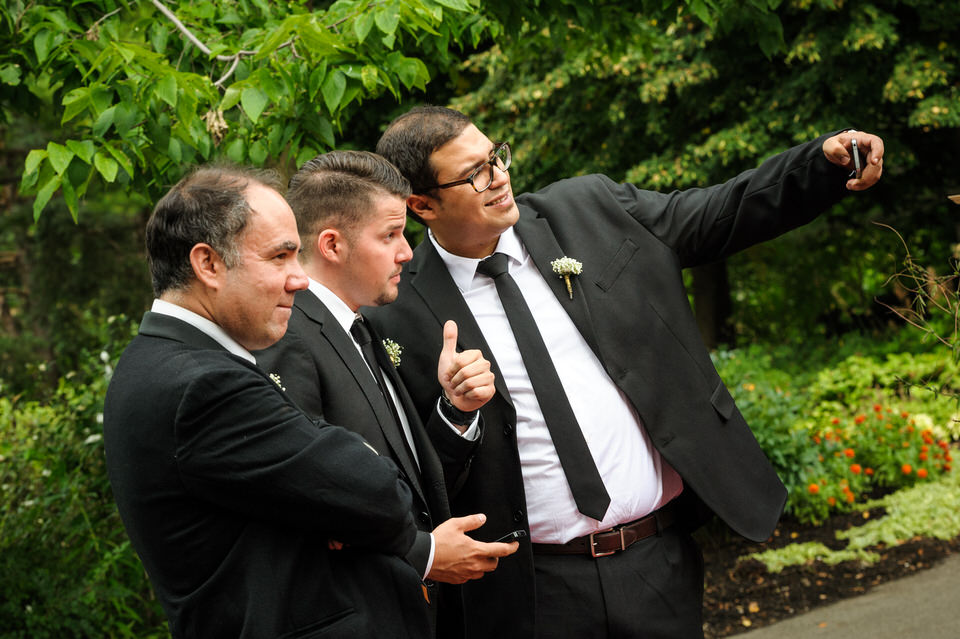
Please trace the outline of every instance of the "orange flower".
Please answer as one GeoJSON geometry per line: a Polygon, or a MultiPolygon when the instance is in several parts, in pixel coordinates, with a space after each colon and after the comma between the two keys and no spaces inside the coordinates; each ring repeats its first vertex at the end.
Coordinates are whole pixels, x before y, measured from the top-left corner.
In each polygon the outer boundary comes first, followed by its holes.
{"type": "Polygon", "coordinates": [[[859,474],[862,472],[862,468],[860,464],[855,463],[850,466],[850,471],[854,473],[855,474],[859,474]]]}
{"type": "Polygon", "coordinates": [[[873,407],[873,410],[876,412],[881,412],[883,409],[881,405],[877,404],[876,403],[873,407]]]}
{"type": "Polygon", "coordinates": [[[917,476],[922,479],[927,477],[928,473],[926,469],[925,468],[921,468],[917,470],[917,476]]]}
{"type": "Polygon", "coordinates": [[[923,452],[918,455],[919,460],[924,461],[925,461],[929,458],[928,457],[927,453],[923,453],[923,452]]]}
{"type": "Polygon", "coordinates": [[[907,411],[903,411],[902,413],[901,411],[901,417],[905,419],[909,416],[909,413],[907,411]]]}
{"type": "Polygon", "coordinates": [[[925,444],[921,446],[921,451],[924,452],[928,452],[929,450],[929,446],[925,444]]]}
{"type": "Polygon", "coordinates": [[[854,420],[856,424],[860,424],[866,420],[866,416],[862,415],[857,415],[854,420]]]}
{"type": "Polygon", "coordinates": [[[945,472],[949,472],[950,471],[952,467],[951,464],[944,464],[943,469],[945,472]]]}
{"type": "Polygon", "coordinates": [[[822,441],[819,435],[814,435],[812,439],[813,439],[814,443],[819,444],[817,445],[821,444],[822,441]]]}
{"type": "Polygon", "coordinates": [[[950,453],[948,452],[947,451],[944,455],[944,457],[945,461],[950,462],[952,461],[952,457],[950,453]]]}
{"type": "Polygon", "coordinates": [[[874,470],[872,468],[868,467],[864,470],[864,471],[866,475],[871,476],[874,474],[874,470]]]}
{"type": "Polygon", "coordinates": [[[848,503],[853,503],[855,500],[855,495],[851,492],[847,492],[846,495],[846,499],[848,503]]]}
{"type": "Polygon", "coordinates": [[[903,464],[901,468],[901,470],[904,475],[908,475],[912,473],[913,470],[911,465],[909,464],[903,464]]]}
{"type": "Polygon", "coordinates": [[[836,500],[835,498],[831,496],[832,497],[828,497],[827,502],[830,507],[835,506],[836,502],[836,500]]]}
{"type": "Polygon", "coordinates": [[[835,425],[840,423],[838,422],[840,422],[839,418],[835,418],[832,418],[831,423],[835,425]]]}
{"type": "Polygon", "coordinates": [[[878,412],[875,416],[877,420],[879,420],[881,421],[885,419],[885,416],[881,413],[878,412]]]}
{"type": "Polygon", "coordinates": [[[811,483],[808,487],[808,491],[812,494],[817,494],[820,490],[819,486],[815,483],[811,483]]]}
{"type": "Polygon", "coordinates": [[[844,450],[844,454],[849,458],[853,458],[855,456],[855,452],[853,448],[848,448],[844,450]]]}

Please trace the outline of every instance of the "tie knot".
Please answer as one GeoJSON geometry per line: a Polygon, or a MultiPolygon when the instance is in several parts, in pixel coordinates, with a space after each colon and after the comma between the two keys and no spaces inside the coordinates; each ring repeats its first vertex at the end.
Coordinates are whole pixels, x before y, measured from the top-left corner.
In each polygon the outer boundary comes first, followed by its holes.
{"type": "Polygon", "coordinates": [[[350,327],[350,332],[354,339],[360,346],[364,346],[372,342],[372,337],[361,316],[358,316],[350,327]]]}
{"type": "Polygon", "coordinates": [[[477,272],[488,276],[492,278],[496,278],[508,272],[508,256],[503,253],[494,253],[493,255],[479,262],[477,268],[477,272]]]}

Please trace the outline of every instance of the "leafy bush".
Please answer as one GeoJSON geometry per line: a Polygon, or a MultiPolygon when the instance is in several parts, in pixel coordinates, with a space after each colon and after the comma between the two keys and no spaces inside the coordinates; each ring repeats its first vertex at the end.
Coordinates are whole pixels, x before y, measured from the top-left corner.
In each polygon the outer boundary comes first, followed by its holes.
{"type": "MultiPolygon", "coordinates": [[[[161,610],[152,595],[146,575],[127,538],[115,506],[106,475],[102,442],[102,404],[113,360],[106,350],[89,357],[83,372],[63,376],[49,401],[42,403],[6,397],[0,398],[0,570],[0,637],[34,639],[72,637],[169,637],[161,610]]],[[[113,329],[129,338],[130,324],[121,318],[113,329]]]]}
{"type": "Polygon", "coordinates": [[[957,367],[946,352],[889,352],[890,342],[873,343],[852,337],[830,354],[828,341],[808,343],[803,349],[759,346],[715,353],[714,360],[756,437],[789,491],[786,513],[804,522],[820,522],[831,514],[854,508],[870,495],[927,481],[951,470],[950,442],[960,434],[955,416],[956,404],[943,396],[957,396],[957,367]]]}

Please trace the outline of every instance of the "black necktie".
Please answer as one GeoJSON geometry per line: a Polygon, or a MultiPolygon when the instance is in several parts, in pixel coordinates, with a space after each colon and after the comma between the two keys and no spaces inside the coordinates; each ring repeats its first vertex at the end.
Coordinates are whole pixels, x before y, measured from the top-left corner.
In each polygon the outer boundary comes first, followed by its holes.
{"type": "Polygon", "coordinates": [[[610,499],[587,445],[538,328],[518,286],[508,272],[508,256],[502,253],[496,253],[489,258],[480,262],[477,271],[494,279],[495,285],[515,337],[525,366],[579,512],[601,521],[610,503],[610,499]]]}
{"type": "Polygon", "coordinates": [[[362,317],[358,315],[350,329],[350,333],[359,346],[364,357],[379,387],[384,400],[388,406],[393,417],[407,453],[415,464],[417,459],[412,451],[411,445],[403,428],[397,407],[391,397],[385,384],[381,368],[378,362],[372,336],[362,317]]]}

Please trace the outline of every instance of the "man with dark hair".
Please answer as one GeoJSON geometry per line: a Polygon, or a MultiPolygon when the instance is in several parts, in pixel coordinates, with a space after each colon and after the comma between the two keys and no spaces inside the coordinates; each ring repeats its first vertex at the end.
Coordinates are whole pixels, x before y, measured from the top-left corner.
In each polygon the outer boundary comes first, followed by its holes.
{"type": "MultiPolygon", "coordinates": [[[[456,324],[450,321],[443,329],[446,346],[430,368],[412,373],[430,376],[436,371],[439,391],[425,429],[397,372],[403,356],[395,350],[392,362],[379,335],[369,327],[358,312],[360,307],[385,305],[395,300],[402,266],[413,255],[403,233],[410,185],[394,166],[376,154],[359,151],[332,151],[308,161],[292,179],[286,196],[296,216],[302,244],[301,261],[309,280],[309,289],[297,293],[287,333],[278,343],[255,355],[262,369],[283,379],[286,392],[308,415],[324,418],[357,432],[381,453],[396,461],[413,492],[413,513],[421,532],[406,557],[423,578],[432,614],[436,615],[439,594],[435,582],[458,583],[478,578],[497,567],[497,558],[513,553],[518,544],[483,544],[465,535],[485,522],[479,513],[451,520],[441,463],[428,438],[427,430],[468,428],[478,420],[477,409],[493,395],[493,376],[478,350],[456,353],[456,324]]],[[[462,631],[450,628],[457,615],[448,616],[441,597],[439,637],[453,637],[462,631]]]]}
{"type": "Polygon", "coordinates": [[[175,185],[157,205],[147,225],[146,242],[156,300],[118,364],[105,396],[104,436],[109,477],[124,525],[145,567],[176,638],[373,637],[427,638],[430,625],[418,575],[404,559],[418,534],[411,512],[411,491],[392,461],[379,455],[358,435],[304,415],[283,393],[281,378],[270,378],[256,366],[250,351],[267,347],[284,335],[295,293],[308,285],[297,258],[300,245],[293,213],[266,176],[237,169],[200,168],[175,185]]]}
{"type": "Polygon", "coordinates": [[[702,559],[689,534],[711,511],[744,537],[763,541],[773,532],[787,494],[719,377],[702,342],[683,287],[681,269],[717,260],[810,221],[850,190],[863,190],[878,181],[884,145],[875,135],[851,131],[829,135],[779,154],[721,185],[662,195],[595,175],[566,179],[514,200],[508,171],[512,160],[509,143],[491,141],[461,113],[440,107],[423,107],[396,118],[376,148],[412,181],[408,208],[430,228],[404,272],[398,303],[371,311],[371,321],[408,345],[401,374],[421,414],[429,410],[438,388],[425,377],[408,374],[429,364],[443,347],[435,328],[451,318],[458,323],[460,346],[481,349],[496,375],[496,394],[481,410],[487,431],[477,448],[448,431],[433,438],[440,456],[470,469],[460,491],[451,495],[452,513],[484,511],[490,529],[523,528],[530,534],[514,558],[485,579],[462,586],[467,636],[501,638],[702,637],[702,559]],[[853,138],[867,155],[864,173],[851,178],[853,138]]]}

